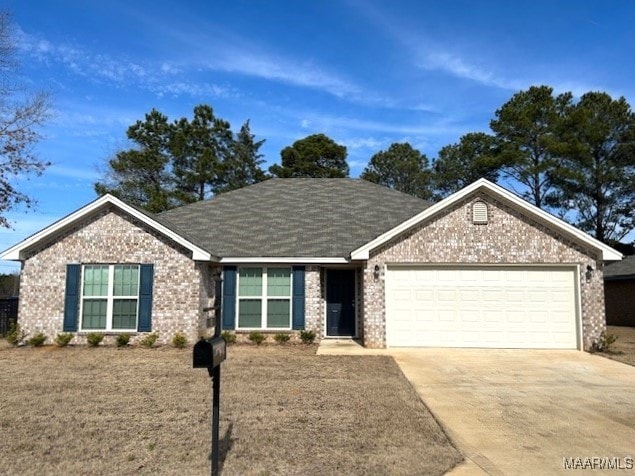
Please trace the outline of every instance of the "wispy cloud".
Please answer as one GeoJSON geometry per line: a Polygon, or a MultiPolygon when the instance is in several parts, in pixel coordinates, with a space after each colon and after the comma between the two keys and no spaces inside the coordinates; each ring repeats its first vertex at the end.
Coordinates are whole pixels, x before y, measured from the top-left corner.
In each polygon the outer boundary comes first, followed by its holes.
{"type": "Polygon", "coordinates": [[[298,86],[321,90],[338,97],[355,97],[361,93],[361,88],[350,81],[311,62],[300,61],[260,52],[256,54],[250,53],[251,47],[249,51],[244,49],[234,49],[228,54],[206,64],[211,69],[242,74],[298,86]]]}
{"type": "Polygon", "coordinates": [[[234,88],[221,86],[209,83],[197,83],[190,81],[178,81],[164,84],[159,82],[148,85],[149,89],[160,97],[169,96],[178,97],[184,95],[188,95],[194,97],[237,97],[241,94],[234,88]]]}
{"type": "Polygon", "coordinates": [[[522,83],[518,81],[497,76],[493,71],[471,64],[461,57],[453,53],[434,50],[430,51],[426,49],[418,51],[420,58],[417,65],[423,69],[441,71],[445,72],[457,78],[470,80],[486,86],[492,86],[504,89],[515,90],[519,89],[523,87],[522,83]]]}
{"type": "MultiPolygon", "coordinates": [[[[322,91],[339,98],[356,101],[372,97],[364,88],[345,74],[325,66],[314,59],[287,54],[280,49],[238,34],[234,31],[206,19],[196,18],[187,18],[188,28],[184,28],[177,23],[169,25],[161,24],[161,34],[163,38],[168,38],[171,45],[178,45],[180,62],[172,66],[180,69],[182,62],[186,62],[192,67],[200,67],[212,71],[217,71],[252,77],[299,87],[322,91]]],[[[128,13],[150,28],[161,22],[153,20],[153,16],[146,11],[132,9],[128,13]]]]}
{"type": "Polygon", "coordinates": [[[66,165],[54,164],[45,171],[45,174],[60,177],[76,179],[93,182],[100,178],[100,174],[96,169],[94,170],[87,169],[84,164],[77,167],[73,167],[66,165]]]}
{"type": "Polygon", "coordinates": [[[348,0],[358,8],[372,24],[377,27],[378,32],[397,42],[407,52],[407,56],[415,67],[423,70],[444,73],[450,77],[465,80],[487,87],[511,91],[519,91],[534,85],[547,84],[552,86],[556,92],[571,91],[576,97],[590,90],[607,89],[588,82],[588,78],[577,80],[563,79],[561,65],[530,64],[525,57],[521,63],[507,53],[496,52],[496,45],[488,45],[489,48],[475,48],[473,44],[469,44],[467,39],[455,36],[446,39],[433,37],[416,28],[408,19],[403,18],[373,2],[361,4],[354,0],[348,0]]]}
{"type": "Polygon", "coordinates": [[[379,139],[372,137],[366,137],[362,138],[358,137],[355,137],[342,140],[342,144],[346,146],[348,150],[362,150],[367,149],[374,150],[378,150],[386,144],[387,140],[385,139],[379,139]]]}
{"type": "MultiPolygon", "coordinates": [[[[323,91],[336,97],[353,99],[364,97],[363,89],[350,80],[311,61],[299,60],[267,52],[264,48],[247,43],[212,45],[214,53],[209,52],[210,42],[191,41],[201,50],[199,56],[205,60],[175,61],[137,61],[124,57],[113,57],[107,54],[95,53],[78,45],[66,44],[56,44],[18,30],[19,47],[24,53],[41,62],[62,64],[73,73],[96,82],[108,82],[117,87],[137,86],[155,93],[158,97],[187,95],[195,97],[216,97],[239,96],[238,90],[230,86],[191,80],[191,76],[206,71],[216,71],[244,75],[281,83],[323,91]]],[[[188,39],[180,33],[180,40],[188,39]]]]}
{"type": "Polygon", "coordinates": [[[441,121],[433,122],[428,121],[424,124],[401,124],[394,122],[386,122],[363,119],[347,116],[337,116],[321,114],[302,115],[312,126],[313,130],[351,130],[371,132],[378,132],[386,134],[411,135],[431,135],[444,134],[456,132],[462,132],[465,128],[464,126],[450,123],[445,120],[441,121]]]}
{"type": "Polygon", "coordinates": [[[176,63],[168,61],[146,61],[142,62],[123,57],[116,58],[106,54],[96,53],[77,45],[67,44],[55,44],[47,40],[26,33],[17,29],[18,46],[23,53],[40,62],[47,64],[54,63],[61,64],[76,75],[81,76],[97,83],[107,82],[116,87],[123,88],[133,86],[147,90],[161,97],[167,95],[173,96],[188,95],[195,97],[224,97],[238,93],[231,88],[208,82],[202,83],[196,83],[187,78],[190,71],[176,63]]]}
{"type": "Polygon", "coordinates": [[[526,89],[533,85],[547,84],[553,87],[555,93],[572,92],[574,96],[579,97],[588,91],[597,90],[607,90],[607,88],[572,80],[564,80],[554,75],[553,71],[543,72],[538,68],[534,68],[534,72],[529,76],[521,78],[506,77],[497,72],[496,67],[492,66],[488,69],[469,62],[462,57],[454,53],[439,51],[428,51],[424,49],[420,53],[421,59],[417,66],[425,69],[445,72],[456,78],[469,80],[485,86],[498,88],[513,91],[518,91],[526,89]]]}

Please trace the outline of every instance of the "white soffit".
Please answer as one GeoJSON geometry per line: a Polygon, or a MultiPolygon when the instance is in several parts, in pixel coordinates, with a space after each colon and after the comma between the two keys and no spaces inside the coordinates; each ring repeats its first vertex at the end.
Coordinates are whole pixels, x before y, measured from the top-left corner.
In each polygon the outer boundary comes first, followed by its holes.
{"type": "Polygon", "coordinates": [[[224,257],[219,260],[220,263],[225,264],[273,263],[296,264],[347,264],[351,261],[345,258],[333,257],[224,257]]]}
{"type": "Polygon", "coordinates": [[[111,204],[137,219],[168,238],[181,245],[192,252],[192,259],[199,261],[211,261],[216,260],[210,253],[204,250],[135,208],[128,205],[119,199],[109,194],[107,194],[61,219],[49,226],[34,234],[0,254],[0,259],[11,260],[20,260],[24,259],[24,251],[29,248],[61,231],[75,222],[87,216],[91,213],[109,204],[111,204]]]}
{"type": "Polygon", "coordinates": [[[527,215],[539,221],[544,222],[553,228],[595,249],[600,250],[603,261],[619,261],[624,257],[621,253],[562,220],[529,203],[511,192],[483,178],[431,206],[418,214],[350,253],[352,260],[367,260],[371,251],[418,224],[426,219],[477,191],[482,190],[504,202],[510,203],[527,215]]]}

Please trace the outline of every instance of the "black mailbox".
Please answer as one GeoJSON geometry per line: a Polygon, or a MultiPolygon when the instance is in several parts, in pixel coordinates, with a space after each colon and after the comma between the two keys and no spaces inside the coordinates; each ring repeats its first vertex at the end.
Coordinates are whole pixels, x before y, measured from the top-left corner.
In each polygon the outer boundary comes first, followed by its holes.
{"type": "Polygon", "coordinates": [[[213,368],[221,364],[226,358],[226,341],[221,337],[216,337],[208,340],[202,338],[194,345],[193,352],[193,368],[213,368]]]}

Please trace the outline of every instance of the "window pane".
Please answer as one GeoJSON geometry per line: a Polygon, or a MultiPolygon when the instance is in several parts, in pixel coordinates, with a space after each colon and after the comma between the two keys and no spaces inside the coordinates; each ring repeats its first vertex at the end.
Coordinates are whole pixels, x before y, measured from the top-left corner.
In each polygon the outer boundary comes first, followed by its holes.
{"type": "Polygon", "coordinates": [[[243,328],[258,328],[262,327],[261,319],[262,313],[262,302],[258,299],[249,299],[247,300],[239,300],[239,310],[238,327],[243,328]]]}
{"type": "Polygon", "coordinates": [[[113,320],[112,329],[136,329],[137,315],[137,299],[116,299],[113,303],[113,320]]]}
{"type": "Polygon", "coordinates": [[[106,329],[106,321],[107,301],[104,299],[84,299],[82,311],[82,329],[106,329]]]}
{"type": "Polygon", "coordinates": [[[269,299],[267,309],[267,328],[290,328],[290,299],[269,299]]]}
{"type": "Polygon", "coordinates": [[[138,291],[139,267],[135,265],[116,265],[114,268],[114,287],[113,292],[114,296],[138,296],[138,291]]]}
{"type": "Polygon", "coordinates": [[[108,286],[108,265],[91,265],[84,267],[84,273],[83,277],[84,281],[83,292],[83,296],[107,296],[108,286]]]}
{"type": "Polygon", "coordinates": [[[291,272],[290,268],[267,268],[267,296],[290,296],[291,292],[291,272]]]}
{"type": "Polygon", "coordinates": [[[262,268],[241,268],[239,272],[239,296],[262,296],[262,268]]]}

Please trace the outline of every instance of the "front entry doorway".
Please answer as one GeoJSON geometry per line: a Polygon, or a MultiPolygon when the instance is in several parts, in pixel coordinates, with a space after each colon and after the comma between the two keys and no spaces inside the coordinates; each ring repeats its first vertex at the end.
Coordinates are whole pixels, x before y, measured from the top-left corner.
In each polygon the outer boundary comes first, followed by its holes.
{"type": "Polygon", "coordinates": [[[355,269],[327,269],[326,274],[326,299],[327,303],[326,308],[326,335],[330,337],[340,336],[345,337],[355,337],[355,269]]]}

